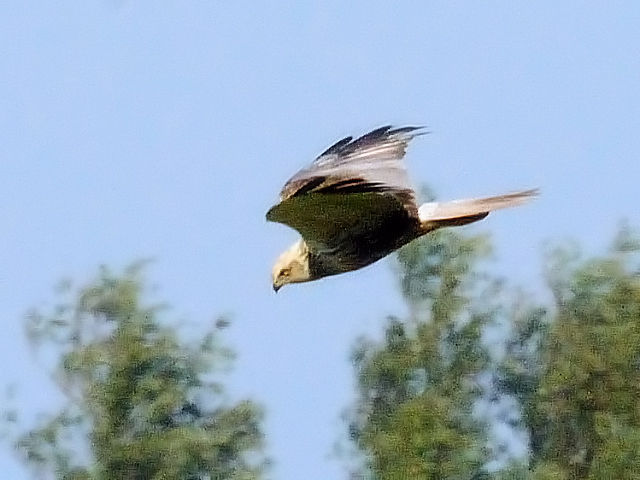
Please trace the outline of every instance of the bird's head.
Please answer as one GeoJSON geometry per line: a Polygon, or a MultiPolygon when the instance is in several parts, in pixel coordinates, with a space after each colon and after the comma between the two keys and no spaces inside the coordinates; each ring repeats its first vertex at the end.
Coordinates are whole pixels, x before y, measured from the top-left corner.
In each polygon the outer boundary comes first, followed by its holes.
{"type": "Polygon", "coordinates": [[[308,250],[303,240],[300,240],[280,255],[274,265],[272,272],[272,282],[274,291],[277,292],[284,284],[305,282],[311,280],[309,269],[309,259],[308,250]]]}

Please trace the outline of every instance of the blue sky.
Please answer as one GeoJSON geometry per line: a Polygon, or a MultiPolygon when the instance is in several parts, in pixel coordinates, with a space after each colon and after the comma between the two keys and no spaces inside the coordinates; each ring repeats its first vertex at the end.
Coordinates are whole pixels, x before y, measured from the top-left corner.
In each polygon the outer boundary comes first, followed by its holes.
{"type": "MultiPolygon", "coordinates": [[[[117,267],[141,257],[156,257],[148,277],[159,286],[157,296],[172,303],[176,317],[202,323],[221,313],[230,313],[234,322],[226,338],[240,355],[230,383],[233,397],[252,395],[265,406],[268,452],[276,462],[271,475],[281,480],[344,478],[341,462],[330,459],[333,444],[345,435],[340,413],[352,400],[354,379],[347,357],[357,335],[378,333],[387,314],[404,312],[389,259],[357,273],[284,289],[275,297],[269,284],[270,265],[279,252],[296,239],[295,232],[263,220],[284,181],[337,138],[387,124],[427,124],[433,133],[412,144],[407,160],[415,185],[428,184],[444,199],[540,186],[544,195],[531,206],[494,215],[468,231],[491,233],[495,246],[493,268],[518,284],[539,290],[542,246],[545,239],[577,238],[589,253],[605,248],[622,216],[640,226],[638,186],[640,179],[640,3],[628,1],[356,2],[75,1],[57,2],[7,0],[0,14],[0,217],[3,232],[0,253],[0,309],[4,333],[0,340],[0,383],[18,382],[22,407],[35,411],[56,402],[56,393],[32,362],[22,334],[21,317],[27,308],[51,300],[51,288],[62,275],[86,279],[101,262],[117,267]]],[[[9,453],[1,452],[4,478],[27,478],[24,469],[9,453]]]]}

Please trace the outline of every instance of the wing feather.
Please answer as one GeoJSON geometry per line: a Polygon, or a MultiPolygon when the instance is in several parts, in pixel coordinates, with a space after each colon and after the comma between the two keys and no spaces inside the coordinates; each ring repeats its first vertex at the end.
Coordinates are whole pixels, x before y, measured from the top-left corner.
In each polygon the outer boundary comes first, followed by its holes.
{"type": "Polygon", "coordinates": [[[355,139],[346,137],[333,144],[314,160],[310,166],[299,171],[286,183],[281,192],[280,203],[271,208],[267,214],[268,220],[285,224],[299,231],[308,244],[319,250],[332,250],[351,232],[355,235],[382,223],[392,215],[401,215],[419,219],[413,190],[408,179],[403,160],[408,144],[414,137],[425,133],[421,127],[409,127],[394,128],[385,125],[355,139]]]}
{"type": "Polygon", "coordinates": [[[267,220],[285,224],[298,231],[312,249],[318,252],[328,252],[333,251],[349,238],[361,235],[363,231],[375,230],[376,226],[383,224],[389,217],[397,215],[406,215],[403,205],[395,197],[375,192],[358,192],[345,195],[336,193],[302,195],[293,197],[272,207],[266,214],[267,220]]]}
{"type": "Polygon", "coordinates": [[[425,133],[422,127],[403,127],[394,129],[389,125],[374,130],[354,140],[350,137],[346,137],[332,145],[324,152],[308,167],[301,170],[287,181],[280,194],[281,201],[297,195],[308,194],[348,180],[360,182],[364,186],[383,186],[387,192],[400,191],[404,192],[413,190],[409,180],[403,160],[408,144],[414,137],[425,133]]]}

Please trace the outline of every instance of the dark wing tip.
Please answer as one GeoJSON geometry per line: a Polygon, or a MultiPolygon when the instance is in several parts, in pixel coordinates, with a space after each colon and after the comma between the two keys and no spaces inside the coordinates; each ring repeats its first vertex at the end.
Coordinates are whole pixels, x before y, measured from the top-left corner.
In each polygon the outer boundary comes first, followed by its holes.
{"type": "Polygon", "coordinates": [[[373,143],[389,136],[391,131],[392,127],[391,125],[386,125],[375,129],[361,136],[352,142],[348,146],[350,151],[362,146],[373,143]]]}
{"type": "Polygon", "coordinates": [[[267,212],[265,216],[265,217],[267,221],[276,222],[275,215],[276,211],[280,204],[278,203],[270,208],[267,212]]]}
{"type": "Polygon", "coordinates": [[[382,139],[389,135],[392,128],[392,125],[386,125],[375,129],[359,137],[354,140],[352,136],[345,137],[332,145],[317,157],[318,158],[334,154],[343,154],[351,152],[364,145],[369,144],[382,139]]]}
{"type": "Polygon", "coordinates": [[[318,159],[330,155],[347,155],[357,150],[357,149],[390,139],[395,136],[411,135],[405,140],[409,140],[415,136],[421,135],[429,133],[424,126],[406,126],[394,128],[392,125],[386,125],[377,128],[359,137],[354,140],[352,136],[346,137],[335,143],[317,157],[318,159]]]}
{"type": "Polygon", "coordinates": [[[387,125],[375,129],[365,134],[348,144],[348,149],[353,149],[382,140],[385,140],[395,136],[399,136],[407,134],[412,134],[411,137],[428,133],[430,133],[424,129],[427,127],[421,125],[415,126],[394,127],[391,125],[387,125]]]}
{"type": "Polygon", "coordinates": [[[424,129],[428,128],[422,124],[417,126],[407,126],[396,128],[389,131],[389,135],[391,135],[416,132],[413,135],[420,135],[430,133],[424,129]]]}
{"type": "Polygon", "coordinates": [[[332,145],[319,155],[318,158],[336,153],[338,153],[342,148],[348,144],[353,140],[353,136],[348,136],[338,141],[332,145]]]}

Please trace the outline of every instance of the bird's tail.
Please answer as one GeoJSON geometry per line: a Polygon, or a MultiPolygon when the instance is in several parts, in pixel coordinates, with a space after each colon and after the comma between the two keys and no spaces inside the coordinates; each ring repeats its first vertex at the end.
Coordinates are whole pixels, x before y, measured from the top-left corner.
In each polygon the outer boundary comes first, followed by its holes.
{"type": "Polygon", "coordinates": [[[419,216],[424,233],[443,227],[465,225],[485,218],[491,211],[521,205],[539,194],[537,189],[532,189],[496,196],[481,198],[457,200],[448,202],[432,202],[426,203],[419,207],[419,216]]]}

